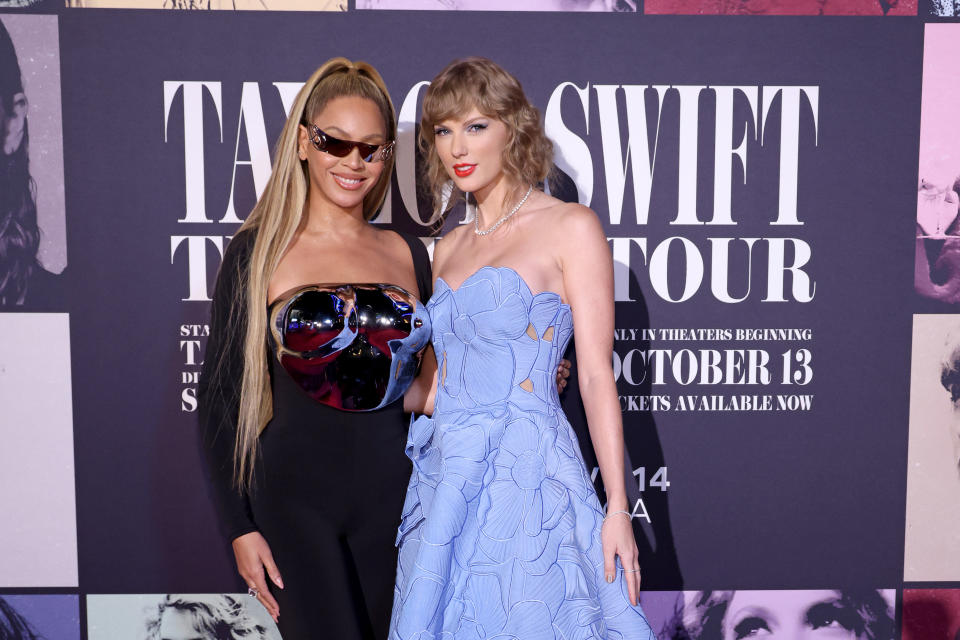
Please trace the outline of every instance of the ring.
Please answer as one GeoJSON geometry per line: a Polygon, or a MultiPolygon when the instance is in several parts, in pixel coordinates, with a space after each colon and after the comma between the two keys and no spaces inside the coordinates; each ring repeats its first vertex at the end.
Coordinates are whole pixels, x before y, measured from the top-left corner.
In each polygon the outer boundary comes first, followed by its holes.
{"type": "Polygon", "coordinates": [[[640,571],[639,567],[638,569],[634,569],[630,570],[624,569],[622,570],[626,573],[631,573],[640,572],[640,571]]]}
{"type": "Polygon", "coordinates": [[[259,595],[259,591],[257,588],[253,587],[248,587],[248,589],[247,594],[252,597],[257,598],[259,595]]]}

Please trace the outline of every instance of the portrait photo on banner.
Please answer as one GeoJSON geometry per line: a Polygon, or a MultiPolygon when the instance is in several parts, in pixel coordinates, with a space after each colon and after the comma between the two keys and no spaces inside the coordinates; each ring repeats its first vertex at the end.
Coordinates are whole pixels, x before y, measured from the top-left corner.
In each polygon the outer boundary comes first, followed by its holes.
{"type": "Polygon", "coordinates": [[[960,56],[960,24],[927,24],[925,30],[923,66],[919,166],[916,224],[915,290],[922,298],[946,305],[960,305],[960,167],[960,119],[956,117],[960,94],[960,67],[956,64],[960,56]]]}
{"type": "Polygon", "coordinates": [[[77,595],[37,595],[0,595],[0,637],[4,640],[81,640],[78,600],[77,595]]]}
{"type": "Polygon", "coordinates": [[[931,639],[960,640],[960,589],[905,589],[903,593],[902,640],[927,640],[931,639]]]}
{"type": "Polygon", "coordinates": [[[637,12],[640,0],[527,0],[520,2],[513,0],[356,0],[356,9],[361,10],[432,10],[493,11],[575,11],[602,12],[637,12]]]}
{"type": "Polygon", "coordinates": [[[914,315],[910,403],[904,577],[905,581],[960,581],[960,481],[960,315],[946,314],[914,315]]]}
{"type": "Polygon", "coordinates": [[[923,16],[950,17],[960,17],[960,0],[920,0],[919,14],[923,16]]]}
{"type": "Polygon", "coordinates": [[[146,640],[193,640],[198,638],[223,639],[241,638],[245,640],[281,640],[280,633],[264,607],[255,599],[243,594],[126,594],[122,595],[87,595],[87,640],[141,639],[146,640]]]}
{"type": "Polygon", "coordinates": [[[347,0],[66,0],[69,8],[121,8],[144,9],[201,10],[243,10],[266,11],[347,11],[347,0]]]}
{"type": "Polygon", "coordinates": [[[849,640],[895,640],[895,589],[839,589],[834,590],[745,590],[662,592],[642,592],[642,605],[659,640],[735,640],[758,637],[795,638],[826,637],[849,640]]]}
{"type": "Polygon", "coordinates": [[[0,117],[3,121],[3,157],[0,171],[0,308],[57,306],[55,297],[62,286],[62,276],[67,264],[66,224],[65,216],[58,20],[57,16],[0,14],[0,117]]]}
{"type": "Polygon", "coordinates": [[[63,313],[0,313],[0,404],[3,408],[0,456],[0,588],[41,587],[74,587],[78,585],[77,532],[76,523],[70,342],[68,314],[63,313]]]}

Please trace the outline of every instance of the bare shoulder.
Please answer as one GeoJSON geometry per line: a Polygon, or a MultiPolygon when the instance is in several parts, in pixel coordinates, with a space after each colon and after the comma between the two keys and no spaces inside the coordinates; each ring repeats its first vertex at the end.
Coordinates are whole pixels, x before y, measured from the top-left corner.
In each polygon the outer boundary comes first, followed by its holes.
{"type": "Polygon", "coordinates": [[[597,214],[592,209],[577,203],[567,203],[548,196],[549,200],[544,202],[544,206],[537,209],[543,227],[553,230],[557,240],[561,242],[570,242],[575,244],[587,239],[602,237],[605,239],[605,232],[597,214]]]}
{"type": "Polygon", "coordinates": [[[558,209],[558,217],[561,224],[583,231],[603,232],[603,227],[597,214],[591,209],[583,205],[576,203],[563,203],[558,209]]]}
{"type": "Polygon", "coordinates": [[[376,226],[371,224],[370,227],[374,232],[374,238],[381,247],[385,242],[392,251],[400,252],[407,250],[407,243],[403,236],[398,232],[394,230],[376,226]]]}
{"type": "Polygon", "coordinates": [[[358,251],[371,251],[391,261],[395,261],[399,264],[406,264],[410,252],[405,239],[399,232],[368,223],[368,230],[362,237],[357,239],[357,244],[352,248],[358,251]]]}

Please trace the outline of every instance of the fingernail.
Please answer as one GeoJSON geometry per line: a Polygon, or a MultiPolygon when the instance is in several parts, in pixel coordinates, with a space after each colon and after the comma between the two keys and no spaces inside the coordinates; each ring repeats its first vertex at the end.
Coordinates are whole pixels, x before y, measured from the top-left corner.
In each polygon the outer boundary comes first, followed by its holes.
{"type": "Polygon", "coordinates": [[[614,579],[614,576],[611,574],[607,574],[606,576],[606,580],[608,583],[612,583],[614,579]]]}
{"type": "Polygon", "coordinates": [[[281,576],[276,576],[274,579],[275,584],[280,588],[283,589],[284,587],[283,583],[282,578],[281,576]]]}

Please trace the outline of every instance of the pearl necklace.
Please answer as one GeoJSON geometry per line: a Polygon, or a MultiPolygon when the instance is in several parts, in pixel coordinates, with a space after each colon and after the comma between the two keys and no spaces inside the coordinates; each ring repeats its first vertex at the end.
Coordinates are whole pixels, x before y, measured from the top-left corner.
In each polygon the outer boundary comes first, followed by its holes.
{"type": "Polygon", "coordinates": [[[479,210],[475,215],[475,227],[474,231],[477,236],[485,236],[492,233],[504,222],[514,215],[522,206],[526,202],[534,187],[531,185],[526,193],[516,205],[512,209],[493,224],[489,229],[481,231],[479,227],[479,210]]]}

